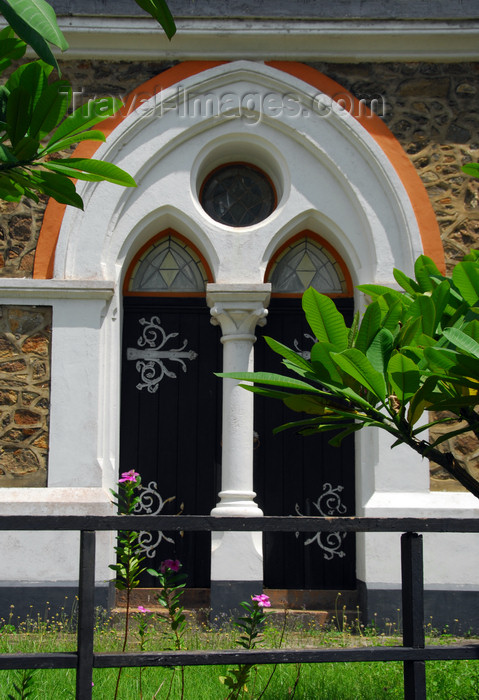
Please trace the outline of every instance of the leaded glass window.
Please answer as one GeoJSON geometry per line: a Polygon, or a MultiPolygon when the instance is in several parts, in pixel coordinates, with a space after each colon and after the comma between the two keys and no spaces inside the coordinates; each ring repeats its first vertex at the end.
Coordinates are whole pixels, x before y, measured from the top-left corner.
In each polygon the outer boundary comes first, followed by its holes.
{"type": "Polygon", "coordinates": [[[207,177],[201,189],[200,200],[202,206],[208,215],[216,221],[232,227],[244,227],[253,225],[262,221],[270,215],[276,206],[276,196],[272,183],[265,173],[254,166],[247,164],[238,163],[225,165],[217,169],[207,177]]]}
{"type": "Polygon", "coordinates": [[[158,240],[140,256],[132,272],[128,286],[128,292],[152,292],[175,293],[188,292],[193,293],[204,292],[206,288],[207,277],[205,269],[200,258],[187,243],[176,237],[169,235],[158,240]]]}
{"type": "Polygon", "coordinates": [[[303,293],[308,287],[312,287],[321,293],[336,294],[347,292],[347,284],[342,270],[338,262],[329,251],[311,238],[304,238],[293,243],[284,250],[275,261],[270,272],[268,281],[272,283],[272,292],[286,294],[303,293]]]}

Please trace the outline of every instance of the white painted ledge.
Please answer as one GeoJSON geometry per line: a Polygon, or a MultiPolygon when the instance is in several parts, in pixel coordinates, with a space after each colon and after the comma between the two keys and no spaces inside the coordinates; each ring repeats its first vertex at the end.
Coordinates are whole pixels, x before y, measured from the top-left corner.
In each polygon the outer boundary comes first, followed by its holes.
{"type": "Polygon", "coordinates": [[[2,515],[112,515],[115,511],[111,499],[111,495],[105,490],[101,488],[0,488],[0,510],[2,515]]]}
{"type": "Polygon", "coordinates": [[[363,507],[363,515],[371,517],[377,516],[406,517],[439,517],[466,518],[479,517],[479,499],[467,492],[394,492],[390,493],[382,492],[376,492],[363,507]]]}
{"type": "Polygon", "coordinates": [[[114,283],[109,281],[85,280],[65,280],[13,278],[0,278],[0,299],[8,298],[31,299],[64,299],[68,298],[79,299],[110,299],[114,292],[114,283]]]}
{"type": "Polygon", "coordinates": [[[240,59],[263,60],[287,60],[351,62],[364,61],[415,61],[419,60],[440,61],[470,61],[479,59],[479,21],[384,21],[352,20],[323,21],[317,20],[177,19],[177,33],[170,43],[153,20],[146,18],[120,17],[61,17],[58,22],[70,45],[66,58],[70,60],[92,58],[116,60],[183,60],[200,59],[233,60],[240,59]]]}

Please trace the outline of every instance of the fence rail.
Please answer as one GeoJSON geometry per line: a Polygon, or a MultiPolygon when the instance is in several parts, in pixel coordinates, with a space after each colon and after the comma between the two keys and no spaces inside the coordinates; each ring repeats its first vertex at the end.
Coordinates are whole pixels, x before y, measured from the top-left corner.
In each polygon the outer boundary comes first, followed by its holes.
{"type": "Polygon", "coordinates": [[[425,646],[424,621],[423,549],[421,532],[479,533],[479,519],[427,518],[299,517],[293,516],[250,518],[198,516],[0,516],[0,531],[59,530],[80,530],[79,599],[79,613],[76,651],[66,653],[0,654],[0,670],[39,668],[61,669],[76,668],[76,700],[92,700],[92,668],[167,666],[190,666],[246,663],[251,664],[401,661],[404,669],[404,700],[426,700],[425,660],[479,660],[479,644],[456,646],[425,646]],[[113,653],[95,653],[93,648],[95,616],[94,600],[96,531],[119,531],[117,530],[207,531],[344,532],[401,532],[401,553],[403,646],[337,649],[251,650],[113,653]]]}

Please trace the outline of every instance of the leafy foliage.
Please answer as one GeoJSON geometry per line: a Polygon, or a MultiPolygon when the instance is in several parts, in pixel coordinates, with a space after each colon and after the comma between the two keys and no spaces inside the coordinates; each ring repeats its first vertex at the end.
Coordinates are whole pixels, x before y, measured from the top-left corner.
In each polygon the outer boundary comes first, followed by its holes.
{"type": "Polygon", "coordinates": [[[12,684],[17,695],[8,694],[8,700],[21,700],[34,699],[36,695],[36,691],[34,679],[36,672],[34,669],[17,670],[16,672],[17,680],[12,684]]]}
{"type": "MultiPolygon", "coordinates": [[[[106,181],[128,187],[136,186],[133,178],[115,165],[91,159],[57,157],[52,159],[51,155],[84,140],[105,141],[102,131],[90,129],[116,112],[122,105],[120,100],[109,98],[90,101],[67,116],[72,97],[71,84],[61,79],[49,81],[53,68],[61,75],[52,47],[65,50],[69,47],[58,25],[54,10],[46,0],[0,0],[0,12],[10,25],[0,32],[0,72],[4,71],[16,60],[23,56],[29,44],[41,59],[20,66],[0,88],[0,198],[15,203],[25,196],[37,201],[41,194],[52,197],[61,203],[83,209],[82,199],[77,193],[71,178],[95,182],[106,181]]],[[[175,23],[165,0],[134,0],[159,22],[170,40],[176,30],[175,23]]]]}
{"type": "MultiPolygon", "coordinates": [[[[115,113],[121,107],[121,101],[110,97],[94,100],[78,108],[71,115],[67,114],[73,93],[68,82],[61,80],[50,81],[52,67],[41,60],[23,65],[14,71],[0,91],[0,197],[7,201],[18,201],[24,194],[38,202],[38,194],[53,196],[57,201],[82,208],[83,204],[70,178],[94,181],[107,181],[124,186],[136,186],[133,178],[115,165],[98,160],[62,157],[52,158],[52,154],[82,140],[105,141],[103,132],[89,129],[115,113]]],[[[7,28],[0,35],[11,37],[13,32],[7,28]]]]}
{"type": "Polygon", "coordinates": [[[443,276],[430,258],[421,255],[415,263],[415,280],[396,269],[394,275],[403,292],[376,285],[363,285],[358,288],[372,299],[360,321],[356,318],[350,329],[346,328],[343,317],[330,299],[310,288],[303,294],[303,308],[308,322],[317,340],[312,349],[309,362],[295,351],[267,338],[268,345],[285,358],[283,364],[302,379],[259,372],[221,375],[254,382],[253,386],[243,385],[246,390],[283,401],[291,409],[315,416],[279,426],[276,430],[295,429],[305,435],[333,432],[330,444],[339,445],[344,437],[366,426],[374,426],[385,430],[395,438],[394,446],[405,443],[422,455],[436,461],[479,498],[479,484],[453,456],[437,449],[440,442],[472,430],[479,438],[479,415],[475,409],[479,401],[479,251],[473,251],[454,268],[452,279],[443,276]],[[442,424],[441,437],[431,441],[420,437],[427,429],[442,424]],[[438,415],[426,423],[422,419],[427,411],[448,411],[448,416],[438,415]]]}
{"type": "MultiPolygon", "coordinates": [[[[252,597],[252,602],[241,602],[240,604],[246,614],[240,617],[233,623],[241,632],[240,636],[236,641],[237,645],[247,650],[251,650],[255,648],[262,637],[262,630],[266,617],[264,611],[264,607],[270,607],[270,602],[268,596],[262,594],[257,596],[252,597]]],[[[226,700],[236,700],[241,696],[248,692],[247,684],[250,678],[252,671],[255,667],[250,664],[239,664],[236,668],[228,669],[227,675],[218,677],[220,681],[229,691],[226,700]]]]}

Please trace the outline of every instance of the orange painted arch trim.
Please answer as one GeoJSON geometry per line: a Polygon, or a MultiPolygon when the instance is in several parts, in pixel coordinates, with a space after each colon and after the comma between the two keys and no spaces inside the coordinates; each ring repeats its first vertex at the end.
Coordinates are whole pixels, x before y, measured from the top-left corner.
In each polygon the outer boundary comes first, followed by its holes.
{"type": "MultiPolygon", "coordinates": [[[[106,137],[117,127],[130,112],[138,107],[146,100],[181,81],[192,76],[225,63],[224,61],[187,61],[170,68],[135,88],[129,95],[124,105],[114,116],[95,126],[96,130],[102,131],[106,137]]],[[[46,208],[36,250],[33,274],[34,278],[48,279],[53,277],[55,252],[66,206],[50,198],[46,208]]],[[[84,141],[75,150],[74,157],[91,158],[100,146],[102,142],[84,141]]]]}
{"type": "Polygon", "coordinates": [[[437,220],[425,188],[417,172],[400,143],[380,118],[368,109],[338,83],[311,67],[300,63],[281,61],[273,61],[265,63],[270,66],[300,79],[316,88],[344,106],[369,133],[386,155],[403,183],[413,208],[419,228],[424,254],[429,256],[436,264],[441,272],[445,272],[444,252],[437,220]]]}
{"type": "MultiPolygon", "coordinates": [[[[337,101],[346,99],[350,102],[352,114],[378,144],[390,161],[402,181],[412,205],[419,227],[424,253],[433,259],[441,271],[445,270],[444,253],[437,221],[426,191],[414,167],[397,139],[379,117],[368,110],[350,93],[339,84],[313,68],[297,62],[272,61],[265,64],[300,79],[337,101]]],[[[225,63],[224,61],[192,61],[178,64],[139,86],[130,94],[125,105],[118,114],[104,121],[102,125],[94,128],[100,128],[107,137],[132,109],[143,100],[187,78],[225,63]]],[[[36,249],[33,277],[46,279],[53,276],[55,250],[66,206],[50,199],[46,209],[36,249]]],[[[92,157],[100,143],[87,141],[80,144],[75,151],[75,157],[92,157]]]]}

